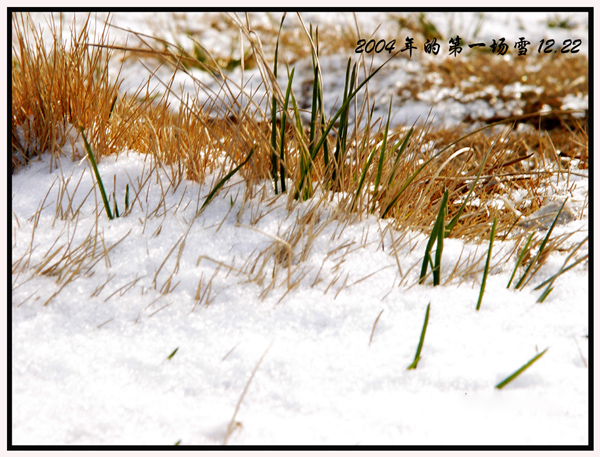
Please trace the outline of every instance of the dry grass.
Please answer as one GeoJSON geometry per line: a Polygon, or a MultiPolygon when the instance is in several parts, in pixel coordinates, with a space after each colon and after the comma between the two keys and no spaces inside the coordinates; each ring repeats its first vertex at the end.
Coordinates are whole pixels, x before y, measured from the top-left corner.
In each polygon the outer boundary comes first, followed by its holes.
{"type": "MultiPolygon", "coordinates": [[[[483,170],[470,198],[479,202],[478,206],[467,205],[451,235],[469,240],[486,240],[492,219],[498,219],[498,239],[507,239],[521,215],[526,218],[543,204],[541,185],[560,173],[565,174],[570,160],[579,158],[580,168],[588,168],[588,144],[587,123],[566,112],[557,112],[566,93],[588,93],[587,60],[583,57],[566,59],[561,66],[551,59],[540,59],[535,69],[517,61],[509,64],[488,53],[466,60],[431,62],[427,71],[441,75],[438,87],[461,87],[465,98],[475,93],[462,82],[477,81],[470,88],[490,85],[502,93],[502,87],[518,82],[534,84],[543,90],[527,92],[525,116],[509,119],[485,119],[497,123],[473,132],[434,128],[429,124],[416,126],[404,152],[398,159],[397,148],[408,130],[400,127],[388,133],[386,149],[380,157],[378,149],[371,167],[365,167],[375,147],[383,141],[385,119],[371,119],[366,128],[349,131],[344,162],[325,161],[323,147],[311,161],[310,182],[314,187],[311,206],[287,230],[276,235],[270,248],[248,259],[241,272],[264,287],[263,297],[282,284],[292,291],[308,273],[302,266],[314,241],[331,221],[347,222],[370,212],[391,220],[394,227],[429,232],[437,214],[444,189],[449,191],[448,217],[453,218],[480,170],[483,170]],[[527,192],[523,205],[515,208],[490,204],[497,199],[510,200],[516,190],[527,192]],[[336,212],[325,211],[336,189],[336,212]],[[541,116],[538,110],[548,105],[556,112],[541,116]],[[280,270],[285,276],[283,283],[278,280],[280,270]],[[532,128],[518,128],[524,122],[532,128]],[[330,181],[335,169],[336,182],[330,181]]],[[[12,116],[12,172],[46,151],[57,160],[68,151],[80,151],[79,127],[85,130],[96,154],[101,157],[129,149],[150,154],[172,172],[169,187],[176,188],[184,177],[202,183],[210,173],[220,170],[222,175],[246,158],[250,149],[256,148],[252,160],[240,171],[248,186],[243,202],[251,212],[251,194],[263,191],[272,175],[269,100],[255,100],[241,108],[234,93],[240,91],[224,72],[232,63],[213,56],[201,47],[202,59],[179,46],[155,37],[136,35],[145,46],[117,49],[108,42],[108,22],[99,41],[91,43],[89,23],[66,44],[57,39],[49,50],[44,45],[40,33],[26,15],[13,15],[12,116]],[[172,81],[164,81],[164,95],[156,98],[146,86],[129,95],[119,93],[121,81],[108,78],[108,67],[115,54],[139,59],[152,73],[152,61],[189,74],[191,64],[208,69],[230,95],[230,105],[223,107],[214,99],[202,104],[194,97],[180,98],[171,87],[172,81]],[[175,98],[180,103],[176,111],[169,106],[175,98]]],[[[265,25],[251,29],[231,16],[225,26],[234,27],[247,39],[260,35],[262,40],[249,42],[250,57],[242,64],[260,67],[264,86],[283,105],[283,93],[271,71],[270,48],[261,44],[275,42],[278,28],[265,25]]],[[[302,153],[311,143],[306,126],[295,125],[293,110],[289,108],[284,165],[291,190],[302,184],[302,153]]],[[[60,248],[50,254],[41,274],[80,272],[78,251],[60,248]]],[[[280,46],[292,47],[297,59],[312,53],[307,34],[298,37],[283,33],[280,46]]],[[[210,303],[210,283],[199,279],[196,303],[210,303]]],[[[450,276],[475,274],[482,258],[469,261],[450,276]]],[[[323,32],[321,52],[325,54],[341,45],[323,32]]],[[[166,282],[153,284],[164,293],[173,290],[174,269],[166,282]]],[[[329,287],[348,287],[342,269],[329,287]]],[[[169,255],[180,256],[186,240],[185,236],[173,246],[169,255]]],[[[85,243],[79,248],[93,259],[100,257],[85,243]]],[[[434,84],[425,80],[424,85],[408,87],[414,94],[434,84]]],[[[354,32],[338,35],[337,40],[355,41],[354,32]]],[[[291,209],[296,201],[293,190],[288,192],[286,203],[291,209]]],[[[357,106],[357,116],[368,116],[368,106],[357,106]]],[[[334,135],[325,142],[331,152],[335,146],[334,135]]],[[[317,131],[329,121],[317,116],[317,131]]],[[[76,212],[69,204],[63,213],[73,216],[76,212]]],[[[549,244],[549,249],[560,249],[560,240],[549,244]]],[[[402,283],[408,274],[398,265],[402,283]]],[[[422,21],[405,27],[425,27],[422,21]]],[[[13,268],[23,269],[21,258],[13,268]]],[[[196,79],[199,92],[204,85],[196,79]]],[[[394,253],[400,249],[392,242],[394,253]]],[[[252,218],[257,222],[264,214],[252,218]]]]}

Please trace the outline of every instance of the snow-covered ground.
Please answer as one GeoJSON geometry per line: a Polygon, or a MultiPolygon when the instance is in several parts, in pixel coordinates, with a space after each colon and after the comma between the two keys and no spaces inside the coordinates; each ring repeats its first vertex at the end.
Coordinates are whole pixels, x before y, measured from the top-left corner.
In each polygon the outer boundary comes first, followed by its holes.
{"type": "MultiPolygon", "coordinates": [[[[167,169],[132,150],[100,161],[100,174],[123,211],[126,183],[130,186],[132,209],[122,217],[108,220],[88,161],[62,160],[58,168],[45,157],[12,176],[12,444],[171,445],[241,444],[246,445],[582,445],[588,444],[589,397],[588,348],[588,265],[584,262],[560,276],[543,304],[536,301],[544,290],[533,289],[562,268],[571,248],[588,236],[588,181],[584,169],[560,183],[541,191],[554,201],[568,196],[575,219],[554,228],[553,237],[572,232],[562,252],[553,252],[523,291],[505,288],[514,269],[514,241],[495,241],[490,271],[480,311],[475,310],[488,245],[445,240],[442,262],[442,286],[417,284],[428,235],[395,230],[373,217],[349,219],[336,212],[335,201],[316,208],[311,200],[288,209],[286,196],[277,198],[268,187],[246,190],[244,182],[235,178],[195,217],[212,186],[185,181],[173,189],[167,169]],[[501,391],[493,387],[546,348],[545,355],[501,391]],[[415,355],[429,303],[429,319],[418,368],[407,370],[415,355]],[[298,240],[291,248],[284,240],[298,240]]],[[[523,25],[531,35],[544,36],[544,20],[525,21],[522,15],[508,15],[480,36],[508,35],[523,25]]],[[[570,37],[587,34],[587,24],[575,15],[570,37]]],[[[471,25],[472,18],[438,13],[437,22],[462,20],[471,25]]],[[[117,19],[125,26],[132,15],[117,19]]]]}

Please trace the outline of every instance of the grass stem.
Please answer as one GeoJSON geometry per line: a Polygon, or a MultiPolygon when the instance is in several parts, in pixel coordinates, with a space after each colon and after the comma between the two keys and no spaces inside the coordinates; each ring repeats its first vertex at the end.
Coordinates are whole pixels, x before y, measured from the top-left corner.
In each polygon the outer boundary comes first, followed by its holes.
{"type": "Polygon", "coordinates": [[[511,382],[520,375],[545,354],[549,348],[545,349],[545,350],[538,354],[517,370],[495,386],[496,389],[501,389],[511,382]]]}
{"type": "Polygon", "coordinates": [[[414,360],[408,368],[408,370],[416,369],[419,362],[422,356],[420,356],[423,345],[429,318],[430,310],[430,303],[429,303],[426,310],[425,318],[420,338],[415,356],[414,360]]]}
{"type": "Polygon", "coordinates": [[[482,280],[480,291],[476,307],[476,310],[479,311],[483,296],[486,284],[487,276],[488,276],[491,257],[492,249],[493,242],[495,237],[497,222],[497,218],[494,219],[491,231],[490,240],[487,257],[482,280]]]}
{"type": "Polygon", "coordinates": [[[114,218],[112,213],[110,207],[103,183],[103,182],[98,169],[94,154],[85,134],[83,128],[80,129],[91,164],[95,174],[98,186],[100,190],[105,209],[109,219],[111,220],[114,218]]]}

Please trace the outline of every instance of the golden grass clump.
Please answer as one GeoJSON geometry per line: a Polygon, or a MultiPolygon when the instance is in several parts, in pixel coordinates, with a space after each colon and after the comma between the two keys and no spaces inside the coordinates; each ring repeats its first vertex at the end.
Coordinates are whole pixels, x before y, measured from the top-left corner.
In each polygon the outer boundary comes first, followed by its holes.
{"type": "Polygon", "coordinates": [[[82,126],[93,131],[94,146],[103,154],[116,153],[116,149],[108,137],[111,110],[118,93],[118,84],[109,82],[108,75],[109,54],[101,49],[88,47],[90,15],[79,36],[72,35],[69,48],[58,39],[55,24],[51,24],[55,38],[51,47],[47,48],[43,41],[41,30],[36,29],[29,16],[13,14],[12,104],[12,162],[13,170],[37,155],[47,151],[54,157],[58,156],[67,142],[72,141],[78,136],[77,127],[82,126]]]}
{"type": "Polygon", "coordinates": [[[168,93],[157,99],[142,86],[132,95],[119,93],[121,82],[118,75],[114,81],[109,76],[109,66],[116,50],[108,43],[108,19],[98,42],[92,42],[90,34],[94,17],[89,16],[78,34],[73,33],[67,43],[61,42],[55,23],[50,23],[54,40],[50,49],[45,45],[41,33],[27,15],[13,14],[12,114],[12,172],[42,153],[49,152],[55,160],[66,151],[72,151],[79,158],[85,154],[83,147],[76,146],[80,136],[79,129],[84,128],[97,156],[104,156],[128,150],[154,154],[156,158],[171,164],[178,163],[186,169],[188,178],[202,182],[206,173],[217,165],[214,147],[224,150],[232,157],[239,157],[254,140],[255,132],[249,140],[248,128],[231,121],[205,106],[199,106],[193,101],[182,102],[180,109],[175,111],[169,107],[168,93]]]}

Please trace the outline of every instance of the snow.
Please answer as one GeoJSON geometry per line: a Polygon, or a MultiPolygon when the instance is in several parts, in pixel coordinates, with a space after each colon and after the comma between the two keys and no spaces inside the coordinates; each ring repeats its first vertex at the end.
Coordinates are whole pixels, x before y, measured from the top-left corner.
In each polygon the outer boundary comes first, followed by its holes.
{"type": "MultiPolygon", "coordinates": [[[[569,194],[574,218],[554,228],[553,237],[572,232],[562,253],[554,252],[523,290],[506,289],[516,258],[505,261],[515,242],[496,240],[481,310],[475,311],[488,245],[446,239],[442,259],[442,285],[417,284],[428,234],[396,230],[371,215],[349,220],[337,213],[334,200],[315,208],[311,200],[288,207],[287,196],[275,196],[267,183],[250,190],[237,176],[197,215],[217,176],[202,186],[185,180],[176,188],[170,186],[169,169],[132,150],[99,162],[100,175],[123,212],[126,183],[130,186],[132,210],[118,219],[107,219],[89,162],[64,159],[56,166],[46,155],[12,176],[12,436],[14,445],[218,445],[414,445],[584,445],[588,443],[589,398],[588,347],[588,267],[584,262],[559,277],[544,303],[536,302],[543,290],[533,288],[560,270],[571,248],[588,236],[587,177],[570,176],[569,191],[555,184],[540,192],[559,203],[569,194]],[[547,347],[548,353],[501,391],[493,387],[547,347]],[[406,370],[414,359],[428,303],[432,305],[421,357],[416,370],[406,370]],[[312,211],[314,237],[301,229],[312,211]],[[299,239],[290,251],[283,241],[299,239]],[[58,269],[74,277],[57,276],[58,269]]],[[[481,39],[519,30],[520,16],[505,14],[502,21],[490,20],[481,39]]],[[[427,115],[433,94],[423,94],[422,101],[405,107],[405,116],[427,115]]],[[[475,24],[475,15],[432,15],[433,19],[475,24]]],[[[335,69],[346,59],[333,56],[323,72],[335,69]]],[[[587,99],[571,98],[565,104],[587,108],[587,99]]],[[[532,36],[545,21],[526,22],[532,36]]],[[[385,72],[378,84],[390,85],[385,72]]]]}

